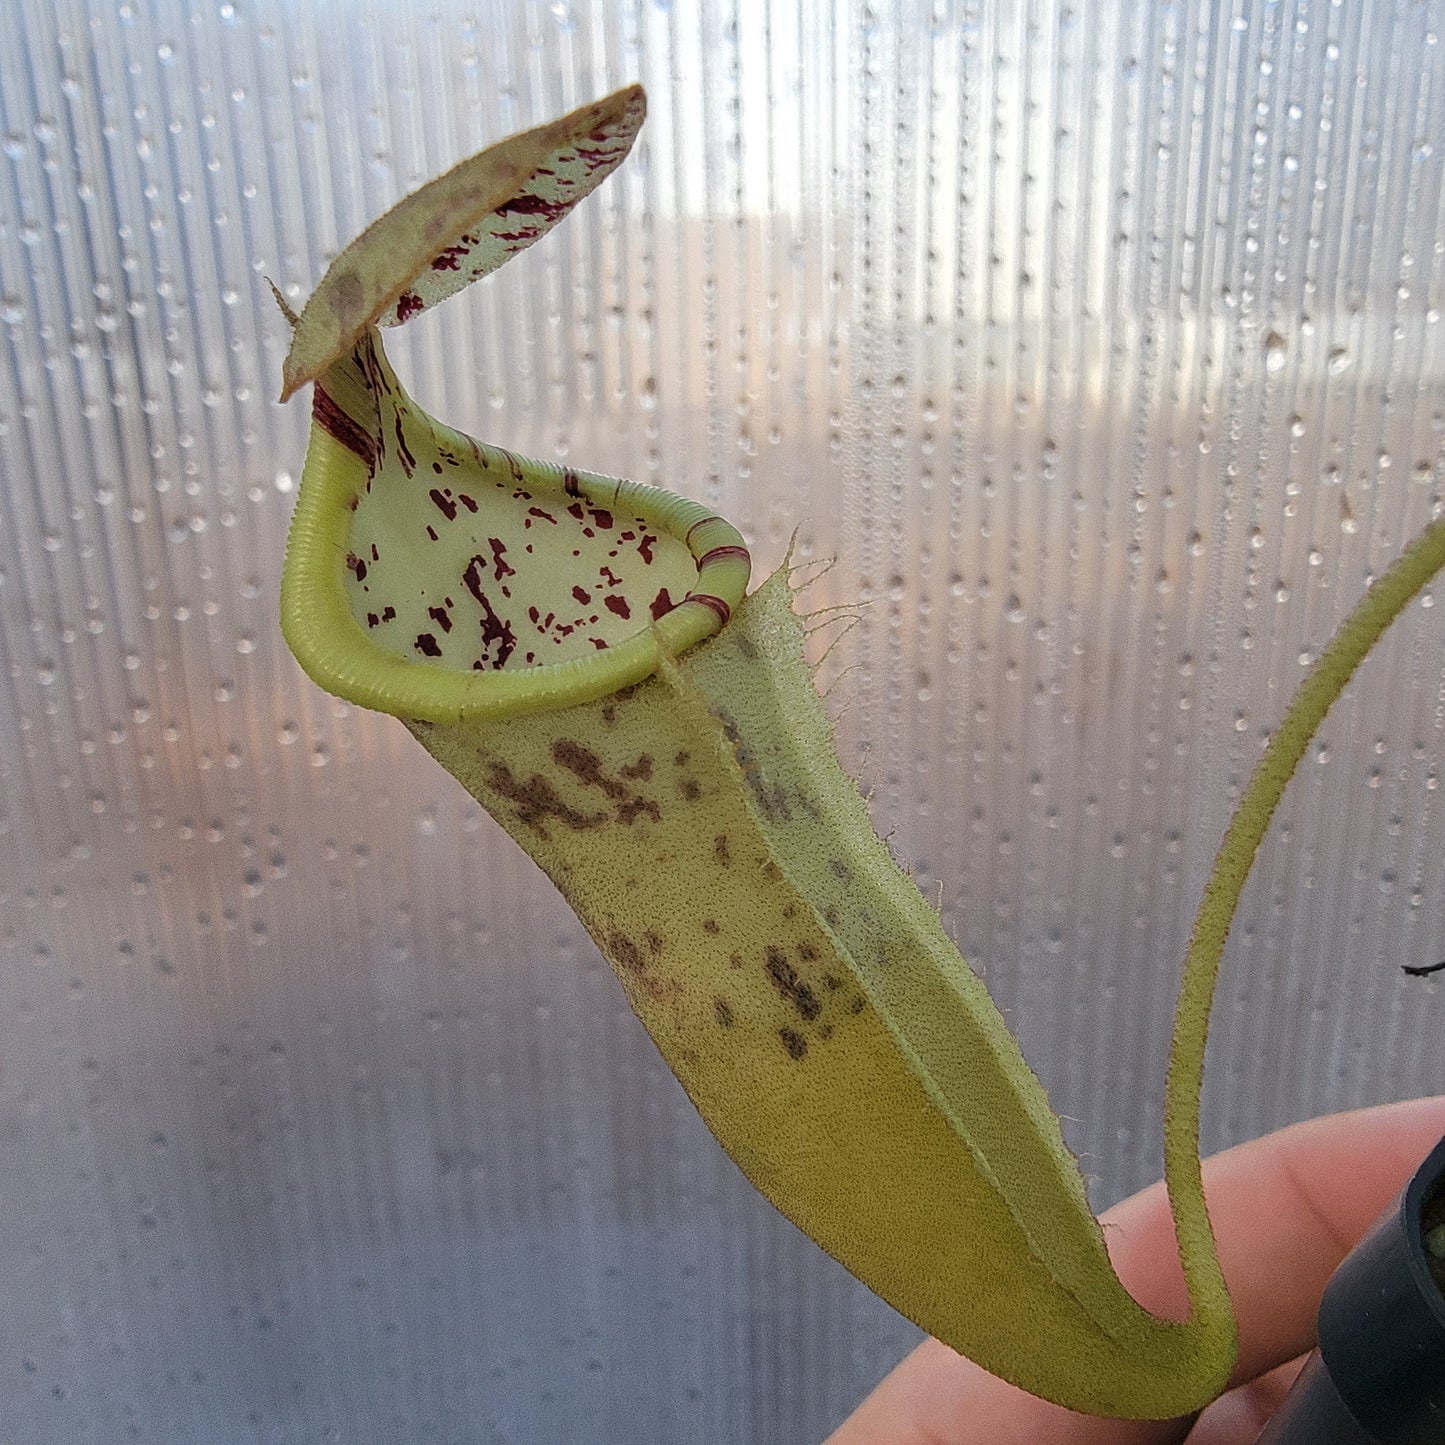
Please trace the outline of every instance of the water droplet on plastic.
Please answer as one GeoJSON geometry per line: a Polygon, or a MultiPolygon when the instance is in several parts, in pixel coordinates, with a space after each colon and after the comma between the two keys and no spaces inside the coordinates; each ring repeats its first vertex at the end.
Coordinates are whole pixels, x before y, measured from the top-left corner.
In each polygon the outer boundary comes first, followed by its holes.
{"type": "Polygon", "coordinates": [[[1264,337],[1264,346],[1266,369],[1272,374],[1277,373],[1283,369],[1288,359],[1288,342],[1279,332],[1271,330],[1264,337]]]}

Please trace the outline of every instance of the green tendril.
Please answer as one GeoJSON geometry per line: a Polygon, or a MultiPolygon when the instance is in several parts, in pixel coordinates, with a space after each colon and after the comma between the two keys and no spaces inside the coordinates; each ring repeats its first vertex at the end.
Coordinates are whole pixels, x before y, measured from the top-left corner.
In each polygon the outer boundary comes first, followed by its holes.
{"type": "Polygon", "coordinates": [[[1229,1306],[1205,1202],[1199,1152],[1201,1088],[1211,1009],[1223,950],[1252,864],[1281,798],[1317,730],[1359,666],[1401,612],[1445,565],[1445,521],[1443,517],[1426,528],[1371,586],[1337,630],[1305,678],[1254,769],[1218,851],[1195,920],[1185,960],[1165,1089],[1164,1144],[1165,1174],[1181,1259],[1196,1310],[1229,1306]]]}

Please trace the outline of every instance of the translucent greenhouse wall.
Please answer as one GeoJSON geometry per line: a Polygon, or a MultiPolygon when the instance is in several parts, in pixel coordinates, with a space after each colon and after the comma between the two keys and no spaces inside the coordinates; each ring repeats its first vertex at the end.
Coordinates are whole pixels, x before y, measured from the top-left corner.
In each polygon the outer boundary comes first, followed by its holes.
{"type": "MultiPolygon", "coordinates": [[[[637,78],[651,113],[634,158],[552,238],[392,346],[399,367],[438,415],[490,441],[683,490],[739,521],[761,561],[834,558],[814,604],[867,603],[825,662],[844,760],[870,794],[875,819],[986,979],[1051,1093],[1103,1207],[1159,1173],[1159,1100],[1179,961],[1198,894],[1239,786],[1309,659],[1370,579],[1441,506],[1445,439],[1445,5],[1408,0],[917,4],[417,3],[11,0],[0,23],[0,858],[0,1294],[0,1439],[18,1445],[121,1441],[791,1442],[820,1438],[916,1336],[757,1197],[712,1142],[579,928],[536,871],[394,722],[330,701],[300,675],[276,629],[277,573],[306,438],[306,403],[275,404],[287,334],[265,278],[300,303],[339,246],[407,190],[483,144],[637,78]]],[[[1445,957],[1445,620],[1428,595],[1401,620],[1326,724],[1268,839],[1227,955],[1205,1092],[1206,1145],[1216,1148],[1303,1116],[1445,1088],[1445,995],[1400,969],[1445,957]]]]}

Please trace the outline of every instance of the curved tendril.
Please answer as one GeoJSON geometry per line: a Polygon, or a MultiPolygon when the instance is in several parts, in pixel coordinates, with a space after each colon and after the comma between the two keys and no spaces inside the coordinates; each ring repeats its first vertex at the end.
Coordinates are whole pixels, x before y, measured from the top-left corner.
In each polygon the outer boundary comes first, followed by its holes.
{"type": "Polygon", "coordinates": [[[1217,853],[1191,932],[1176,1011],[1164,1111],[1164,1168],[1180,1255],[1195,1312],[1229,1306],[1204,1196],[1199,1150],[1202,1073],[1212,1004],[1223,950],[1253,861],[1288,784],[1316,732],[1357,669],[1395,619],[1445,565],[1445,517],[1431,523],[1370,587],[1339,627],[1306,676],[1253,771],[1217,853]]]}

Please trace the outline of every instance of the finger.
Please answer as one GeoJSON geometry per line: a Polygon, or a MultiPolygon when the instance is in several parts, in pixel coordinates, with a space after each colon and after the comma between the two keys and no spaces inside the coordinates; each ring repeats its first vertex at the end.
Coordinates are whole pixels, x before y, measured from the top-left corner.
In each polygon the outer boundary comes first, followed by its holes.
{"type": "Polygon", "coordinates": [[[924,1341],[875,1390],[824,1445],[990,1445],[1124,1445],[1175,1445],[1185,1439],[1192,1421],[1158,1422],[1126,1422],[1076,1414],[1038,1399],[989,1374],[933,1339],[924,1341]]]}
{"type": "MultiPolygon", "coordinates": [[[[1339,1115],[1292,1127],[1205,1161],[1206,1192],[1241,1330],[1241,1355],[1234,1382],[1251,1380],[1310,1348],[1319,1294],[1338,1263],[1388,1203],[1445,1128],[1445,1096],[1339,1115]]],[[[1019,1445],[1046,1439],[1059,1445],[1175,1445],[1187,1436],[1191,1422],[1119,1422],[1080,1416],[1042,1402],[987,1374],[936,1341],[926,1341],[884,1380],[827,1445],[1019,1445]]],[[[1145,1307],[1166,1317],[1183,1318],[1188,1305],[1165,1194],[1158,1184],[1109,1211],[1103,1220],[1110,1254],[1123,1282],[1145,1307]]]]}
{"type": "MultiPolygon", "coordinates": [[[[1219,1244],[1221,1261],[1240,1325],[1241,1349],[1232,1384],[1252,1379],[1313,1347],[1316,1310],[1324,1286],[1341,1261],[1394,1197],[1445,1128],[1444,1096],[1377,1107],[1299,1124],[1221,1154],[1205,1163],[1206,1193],[1219,1244]]],[[[1112,1260],[1134,1297],[1154,1313],[1184,1318],[1187,1298],[1162,1185],[1155,1185],[1111,1210],[1104,1220],[1112,1260]]]]}
{"type": "Polygon", "coordinates": [[[1288,1394],[1307,1357],[1300,1356],[1228,1392],[1205,1409],[1187,1439],[1187,1445],[1248,1445],[1254,1441],[1288,1394]]]}

